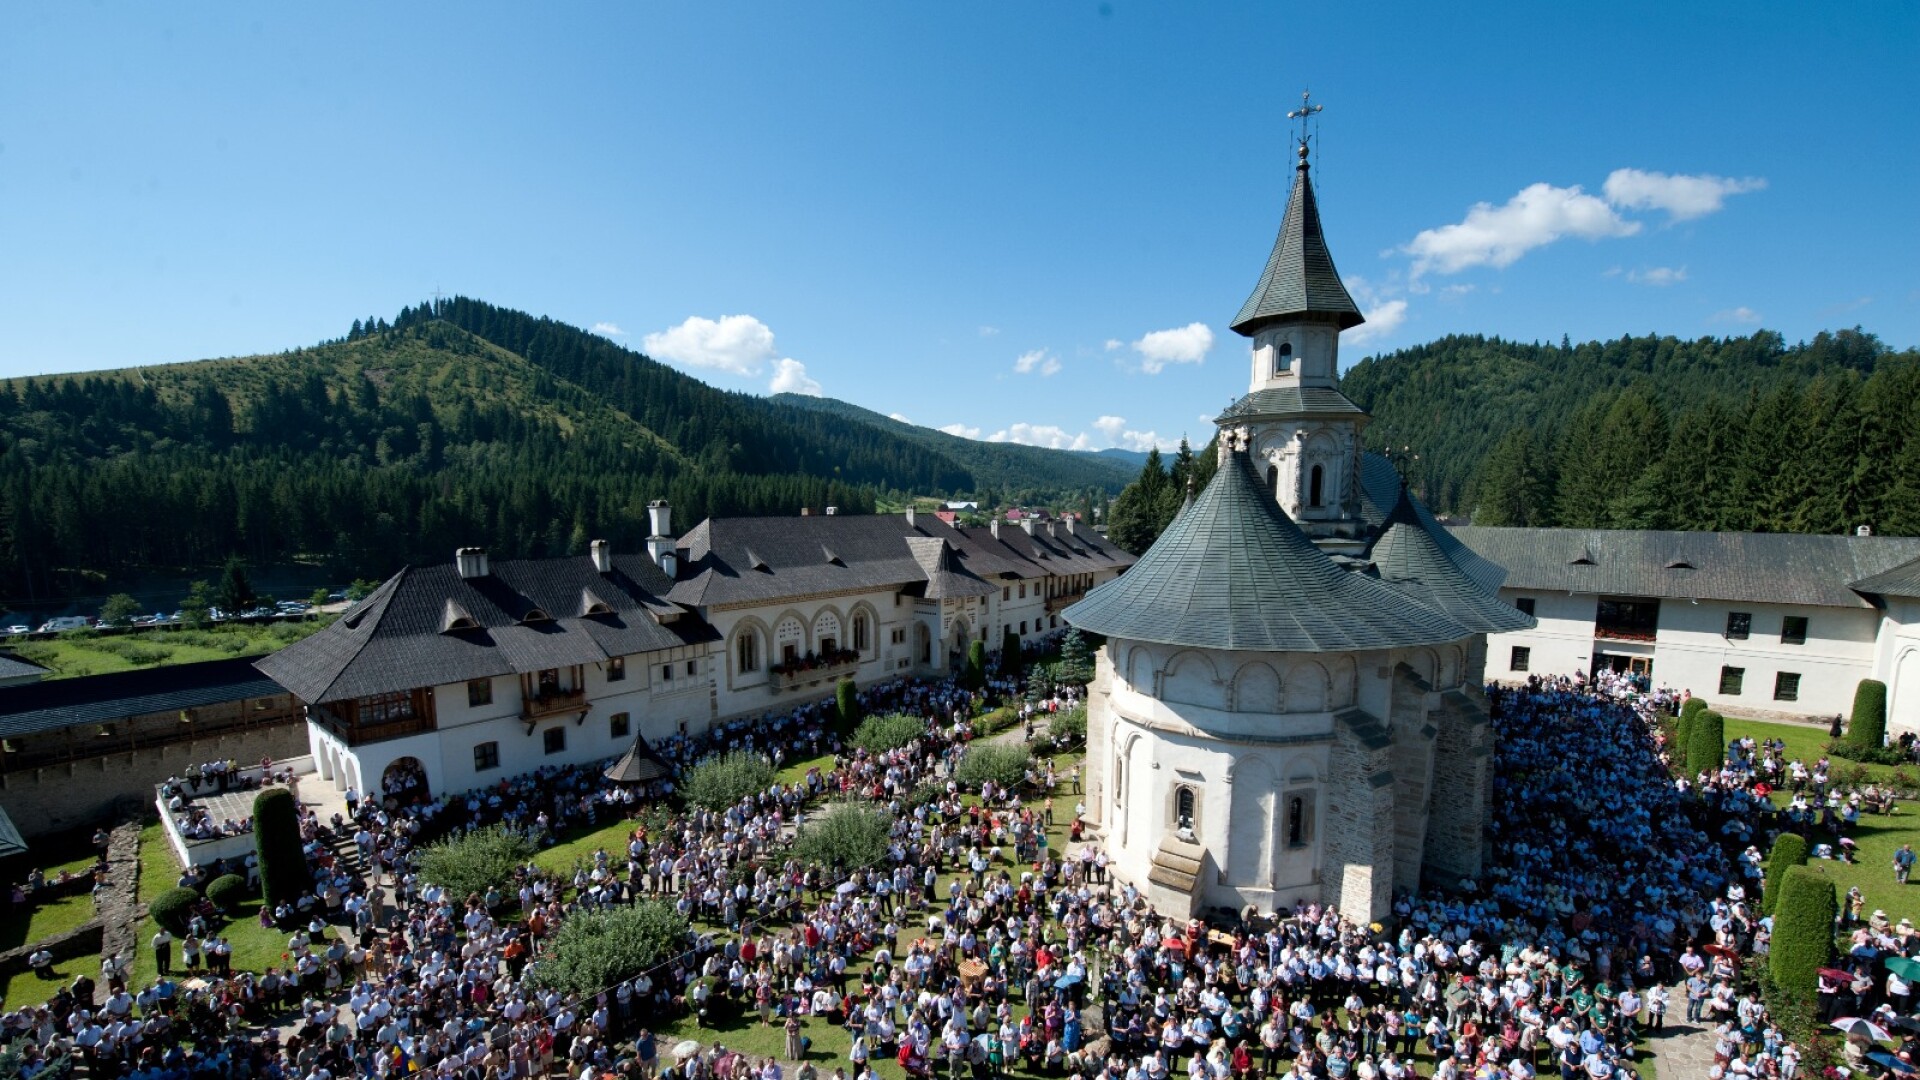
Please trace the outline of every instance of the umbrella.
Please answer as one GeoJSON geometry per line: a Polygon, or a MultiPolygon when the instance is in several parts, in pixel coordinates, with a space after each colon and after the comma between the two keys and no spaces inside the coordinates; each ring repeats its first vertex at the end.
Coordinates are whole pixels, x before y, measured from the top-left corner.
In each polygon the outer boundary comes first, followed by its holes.
{"type": "Polygon", "coordinates": [[[1911,1064],[1900,1059],[1891,1053],[1883,1052],[1874,1052],[1867,1055],[1868,1059],[1876,1062],[1889,1068],[1898,1073],[1911,1075],[1919,1071],[1911,1064]]]}
{"type": "Polygon", "coordinates": [[[1889,971],[1907,981],[1920,981],[1920,962],[1904,956],[1897,956],[1887,959],[1886,964],[1889,971]]]}
{"type": "Polygon", "coordinates": [[[1710,955],[1722,957],[1729,959],[1737,960],[1739,956],[1738,952],[1734,948],[1715,943],[1703,946],[1702,951],[1710,955]]]}
{"type": "Polygon", "coordinates": [[[1856,976],[1851,971],[1829,967],[1817,968],[1817,975],[1838,981],[1844,984],[1850,984],[1856,976]]]}
{"type": "Polygon", "coordinates": [[[852,881],[844,881],[836,889],[836,895],[845,896],[857,890],[859,885],[852,881]]]}
{"type": "Polygon", "coordinates": [[[1920,1032],[1920,1020],[1910,1016],[1900,1016],[1891,1021],[1894,1027],[1911,1032],[1920,1032]]]}
{"type": "Polygon", "coordinates": [[[1886,1029],[1868,1019],[1856,1017],[1843,1017],[1833,1022],[1832,1027],[1845,1033],[1850,1038],[1861,1038],[1873,1041],[1892,1040],[1892,1035],[1886,1029]]]}
{"type": "Polygon", "coordinates": [[[1055,989],[1066,989],[1083,981],[1081,975],[1068,973],[1062,976],[1054,982],[1055,989]]]}
{"type": "Polygon", "coordinates": [[[184,981],[181,985],[183,990],[194,991],[205,990],[210,986],[209,982],[203,978],[195,977],[184,981]]]}
{"type": "Polygon", "coordinates": [[[672,1056],[683,1059],[696,1055],[700,1049],[700,1045],[696,1040],[688,1039],[680,1042],[673,1047],[672,1056]]]}

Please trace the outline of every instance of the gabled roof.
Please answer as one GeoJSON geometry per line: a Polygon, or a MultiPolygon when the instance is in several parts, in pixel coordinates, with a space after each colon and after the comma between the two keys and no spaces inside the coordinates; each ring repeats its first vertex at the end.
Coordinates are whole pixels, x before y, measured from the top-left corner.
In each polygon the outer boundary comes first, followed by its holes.
{"type": "Polygon", "coordinates": [[[924,585],[912,588],[913,592],[928,599],[941,599],[984,596],[993,594],[998,589],[963,568],[954,550],[943,537],[912,536],[904,539],[926,578],[924,585]]]}
{"type": "Polygon", "coordinates": [[[1450,642],[1471,636],[1471,630],[1376,579],[1342,569],[1308,539],[1265,491],[1246,451],[1233,452],[1191,508],[1180,514],[1132,569],[1065,611],[1070,624],[1111,637],[1204,648],[1286,652],[1342,652],[1450,642]]]}
{"type": "Polygon", "coordinates": [[[1535,617],[1522,613],[1473,581],[1442,549],[1429,528],[1416,511],[1415,501],[1404,488],[1368,554],[1377,577],[1476,632],[1498,633],[1533,628],[1535,617]]]}
{"type": "Polygon", "coordinates": [[[1920,557],[1891,569],[1851,583],[1851,588],[1859,592],[1908,598],[1920,598],[1920,557]]]}
{"type": "Polygon", "coordinates": [[[1280,229],[1260,280],[1232,323],[1233,330],[1249,338],[1271,323],[1293,319],[1315,319],[1332,322],[1344,330],[1365,321],[1338,275],[1324,238],[1303,147],[1296,176],[1280,229]]]}
{"type": "Polygon", "coordinates": [[[1860,593],[1885,591],[1865,587],[1920,556],[1920,537],[1903,537],[1537,528],[1462,527],[1451,530],[1454,537],[1508,570],[1507,586],[1524,590],[1852,608],[1872,607],[1860,593]]]}
{"type": "Polygon", "coordinates": [[[10,653],[0,652],[0,680],[8,680],[32,678],[42,678],[50,674],[49,669],[10,653]]]}
{"type": "Polygon", "coordinates": [[[39,682],[0,688],[0,736],[15,737],[81,725],[110,723],[132,716],[189,709],[239,700],[278,696],[286,691],[254,668],[257,657],[245,657],[39,682]]]}
{"type": "Polygon", "coordinates": [[[495,562],[488,576],[463,580],[454,564],[403,569],[326,629],[259,661],[257,667],[305,702],[318,703],[577,664],[671,648],[718,637],[708,625],[663,598],[671,583],[653,562],[642,555],[614,556],[611,572],[602,573],[586,556],[495,562]],[[606,614],[579,614],[588,596],[605,603],[606,614]],[[550,617],[527,620],[536,611],[550,617]]]}

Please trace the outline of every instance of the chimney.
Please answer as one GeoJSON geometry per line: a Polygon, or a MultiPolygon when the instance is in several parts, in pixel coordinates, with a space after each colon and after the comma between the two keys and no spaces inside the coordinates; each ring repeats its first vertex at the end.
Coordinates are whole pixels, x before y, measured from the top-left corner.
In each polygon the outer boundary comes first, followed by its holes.
{"type": "Polygon", "coordinates": [[[597,539],[590,542],[589,553],[595,569],[598,573],[605,574],[611,573],[613,569],[611,546],[608,540],[597,539]]]}
{"type": "Polygon", "coordinates": [[[828,516],[837,516],[837,506],[830,505],[825,508],[825,514],[828,516]]]}
{"type": "Polygon", "coordinates": [[[1063,519],[1064,530],[1066,534],[1071,537],[1076,535],[1076,528],[1077,518],[1069,516],[1063,519]]]}
{"type": "Polygon", "coordinates": [[[909,527],[916,527],[916,513],[914,508],[910,507],[905,512],[905,520],[909,527]]]}
{"type": "Polygon", "coordinates": [[[470,580],[489,576],[490,571],[487,548],[479,547],[464,547],[456,550],[456,568],[463,579],[470,580]]]}
{"type": "Polygon", "coordinates": [[[998,541],[1001,537],[1002,522],[997,516],[990,522],[990,532],[994,540],[998,541]]]}
{"type": "Polygon", "coordinates": [[[648,510],[651,536],[671,536],[670,504],[664,499],[651,501],[648,505],[648,510]]]}
{"type": "MultiPolygon", "coordinates": [[[[665,500],[653,500],[648,505],[650,533],[646,540],[648,558],[653,561],[672,579],[675,575],[675,546],[671,533],[670,504],[665,500]]],[[[608,554],[608,569],[611,569],[611,553],[609,549],[608,554]]],[[[596,566],[600,565],[596,557],[596,566]]]]}
{"type": "Polygon", "coordinates": [[[808,517],[812,516],[812,511],[810,507],[802,507],[800,511],[800,516],[804,517],[808,517]]]}
{"type": "Polygon", "coordinates": [[[1873,535],[1872,526],[1865,524],[1857,526],[1856,532],[1856,536],[1863,537],[1869,537],[1873,535]]]}
{"type": "Polygon", "coordinates": [[[1034,532],[1034,518],[1030,515],[1022,515],[1019,521],[1020,526],[1030,537],[1034,532]]]}

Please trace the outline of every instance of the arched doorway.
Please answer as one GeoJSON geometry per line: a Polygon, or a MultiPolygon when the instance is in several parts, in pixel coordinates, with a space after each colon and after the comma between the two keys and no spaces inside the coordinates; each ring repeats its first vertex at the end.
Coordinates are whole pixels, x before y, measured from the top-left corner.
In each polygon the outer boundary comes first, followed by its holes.
{"type": "Polygon", "coordinates": [[[389,809],[423,802],[431,797],[427,774],[423,764],[416,757],[404,756],[393,760],[382,773],[381,789],[389,809]]]}
{"type": "Polygon", "coordinates": [[[924,666],[931,664],[931,637],[927,624],[918,621],[915,625],[915,649],[917,657],[917,663],[924,666]]]}
{"type": "Polygon", "coordinates": [[[972,631],[969,620],[962,616],[955,616],[947,638],[949,650],[949,668],[958,671],[965,661],[965,655],[971,639],[972,631]]]}

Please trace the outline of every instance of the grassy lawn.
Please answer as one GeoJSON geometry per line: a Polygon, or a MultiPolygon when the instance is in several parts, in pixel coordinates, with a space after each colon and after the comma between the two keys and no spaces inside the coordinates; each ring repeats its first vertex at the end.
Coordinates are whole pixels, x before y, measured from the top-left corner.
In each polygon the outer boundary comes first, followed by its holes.
{"type": "Polygon", "coordinates": [[[244,624],[222,625],[205,629],[167,628],[106,636],[90,631],[74,631],[49,640],[13,641],[11,649],[22,658],[52,670],[51,679],[102,674],[273,652],[322,628],[332,620],[325,616],[309,620],[258,625],[244,624]]]}
{"type": "MultiPolygon", "coordinates": [[[[94,919],[94,906],[90,893],[82,892],[35,905],[31,910],[10,911],[0,919],[0,949],[10,949],[56,936],[81,926],[94,919]]],[[[81,831],[34,842],[33,853],[8,867],[8,881],[23,880],[29,870],[37,865],[51,881],[63,870],[76,872],[88,868],[96,861],[90,837],[81,831]]],[[[0,984],[0,998],[7,1006],[43,1002],[74,976],[84,971],[98,971],[97,954],[63,962],[54,968],[63,978],[42,981],[30,972],[18,974],[0,984]]]]}
{"type": "Polygon", "coordinates": [[[776,783],[789,785],[802,783],[810,769],[819,768],[823,774],[833,768],[834,758],[831,753],[820,756],[796,761],[776,772],[776,783]]]}
{"type": "MultiPolygon", "coordinates": [[[[1826,860],[1813,860],[1835,883],[1842,900],[1850,887],[1859,886],[1866,898],[1868,912],[1883,908],[1895,922],[1904,916],[1920,923],[1920,884],[1901,886],[1894,881],[1891,856],[1902,844],[1911,843],[1920,851],[1920,804],[1904,804],[1891,816],[1864,814],[1854,836],[1858,844],[1858,862],[1848,863],[1826,860]]],[[[1821,756],[1828,741],[1826,729],[1812,726],[1728,718],[1725,727],[1729,739],[1751,736],[1758,740],[1776,738],[1786,742],[1788,760],[1798,757],[1810,764],[1821,756]]],[[[1896,770],[1890,766],[1867,765],[1867,772],[1876,783],[1890,778],[1896,770]]],[[[1813,843],[1830,843],[1833,838],[1822,831],[1814,834],[1813,843]]],[[[1791,799],[1787,793],[1775,793],[1774,800],[1782,805],[1791,799]]],[[[1834,759],[1837,767],[1853,764],[1834,759]]]]}
{"type": "Polygon", "coordinates": [[[593,854],[604,847],[616,866],[627,863],[627,845],[632,832],[639,824],[639,819],[623,819],[584,833],[538,853],[534,861],[541,869],[558,874],[569,874],[577,864],[591,864],[593,854]]]}

